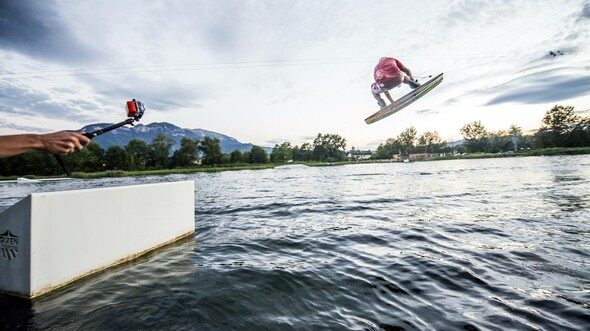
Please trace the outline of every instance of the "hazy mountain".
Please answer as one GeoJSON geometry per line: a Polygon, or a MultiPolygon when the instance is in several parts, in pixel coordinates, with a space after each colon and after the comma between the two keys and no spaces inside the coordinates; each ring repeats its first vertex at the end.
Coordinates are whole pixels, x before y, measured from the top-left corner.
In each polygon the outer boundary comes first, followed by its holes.
{"type": "Polygon", "coordinates": [[[460,146],[460,145],[464,144],[465,141],[463,140],[456,140],[458,141],[448,142],[447,141],[447,146],[452,147],[460,146]]]}
{"type": "MultiPolygon", "coordinates": [[[[176,151],[180,146],[181,137],[196,138],[202,141],[205,136],[219,139],[221,147],[223,153],[230,153],[235,150],[246,151],[250,151],[253,145],[249,143],[242,143],[232,137],[218,133],[201,129],[184,129],[166,122],[152,123],[147,125],[139,124],[132,126],[128,125],[108,132],[92,139],[101,146],[104,150],[113,145],[117,145],[124,148],[132,139],[140,139],[150,144],[154,138],[161,133],[177,142],[171,149],[176,151]]],[[[112,123],[97,123],[83,127],[78,131],[91,132],[108,126],[112,123]]],[[[264,147],[267,152],[272,151],[272,148],[264,147]]]]}

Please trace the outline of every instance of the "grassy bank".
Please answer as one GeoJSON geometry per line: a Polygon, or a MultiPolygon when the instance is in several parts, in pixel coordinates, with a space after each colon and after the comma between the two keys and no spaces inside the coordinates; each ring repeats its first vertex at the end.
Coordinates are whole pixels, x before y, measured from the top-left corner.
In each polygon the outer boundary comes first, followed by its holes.
{"type": "Polygon", "coordinates": [[[177,169],[163,169],[155,170],[133,171],[111,171],[91,173],[86,173],[74,172],[71,177],[76,178],[91,178],[114,177],[141,176],[159,175],[180,174],[185,174],[201,172],[239,171],[240,170],[259,170],[273,168],[277,165],[265,164],[267,165],[246,165],[232,166],[210,167],[201,167],[177,169]]]}
{"type": "Polygon", "coordinates": [[[528,151],[522,154],[525,156],[538,156],[545,155],[543,156],[558,155],[571,155],[590,154],[590,147],[573,147],[569,148],[548,148],[528,151]]]}
{"type": "MultiPolygon", "coordinates": [[[[233,166],[211,167],[201,167],[177,169],[164,169],[154,170],[132,171],[115,170],[109,171],[88,173],[84,172],[73,172],[70,178],[90,179],[97,178],[119,177],[140,176],[160,175],[179,174],[184,174],[202,172],[238,171],[241,170],[258,170],[275,168],[276,164],[267,164],[263,165],[241,165],[233,166]]],[[[22,177],[29,179],[41,179],[62,178],[65,176],[47,176],[27,175],[22,177]]],[[[0,176],[0,180],[16,180],[18,176],[0,176]]]]}
{"type": "MultiPolygon", "coordinates": [[[[212,167],[201,167],[178,169],[144,170],[146,171],[125,171],[119,170],[89,173],[79,172],[74,172],[71,177],[85,179],[112,177],[145,176],[154,175],[184,174],[202,172],[238,171],[241,170],[256,170],[269,169],[285,164],[269,164],[257,165],[241,164],[243,165],[212,167]]],[[[579,147],[577,148],[550,148],[528,151],[520,153],[503,154],[497,153],[474,153],[466,155],[439,157],[433,160],[475,159],[523,156],[542,156],[590,154],[590,147],[579,147]]],[[[332,166],[350,164],[391,162],[383,160],[363,160],[361,161],[323,162],[317,162],[297,163],[309,166],[332,166]]],[[[64,176],[42,176],[28,175],[23,177],[30,179],[44,179],[59,178],[64,176]]],[[[16,180],[17,176],[0,177],[0,181],[5,180],[16,180]]]]}
{"type": "Polygon", "coordinates": [[[509,154],[489,153],[469,153],[471,154],[461,155],[451,155],[443,157],[434,157],[433,161],[434,160],[445,160],[466,159],[472,159],[495,158],[512,157],[517,156],[524,156],[520,153],[509,154]]]}
{"type": "Polygon", "coordinates": [[[507,154],[503,153],[472,153],[470,154],[453,156],[453,155],[442,157],[436,157],[435,160],[465,159],[499,158],[506,157],[529,156],[543,156],[566,155],[575,155],[590,154],[590,147],[573,147],[569,148],[561,147],[557,147],[555,148],[548,148],[528,151],[524,152],[507,154]]]}

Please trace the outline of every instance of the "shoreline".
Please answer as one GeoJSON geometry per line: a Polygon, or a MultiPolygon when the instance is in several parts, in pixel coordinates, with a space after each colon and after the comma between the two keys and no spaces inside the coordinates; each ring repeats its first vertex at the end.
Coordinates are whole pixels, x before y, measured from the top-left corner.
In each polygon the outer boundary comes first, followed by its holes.
{"type": "MultiPolygon", "coordinates": [[[[401,161],[396,161],[392,160],[356,160],[333,162],[321,162],[315,161],[311,162],[281,163],[246,165],[242,164],[233,166],[207,167],[202,167],[175,169],[167,169],[136,171],[113,170],[101,172],[87,173],[73,172],[71,177],[26,175],[21,177],[17,176],[0,176],[0,182],[5,181],[13,181],[19,178],[24,178],[33,180],[38,179],[89,179],[115,177],[123,177],[142,176],[159,175],[182,174],[202,172],[212,172],[273,169],[280,166],[291,165],[318,166],[332,166],[365,163],[401,163],[401,161]]],[[[435,157],[430,160],[419,160],[410,162],[424,162],[446,160],[471,159],[497,158],[510,157],[547,156],[574,155],[579,155],[590,154],[590,147],[574,147],[570,148],[556,147],[516,153],[475,153],[463,155],[456,155],[441,157],[435,157]]]]}

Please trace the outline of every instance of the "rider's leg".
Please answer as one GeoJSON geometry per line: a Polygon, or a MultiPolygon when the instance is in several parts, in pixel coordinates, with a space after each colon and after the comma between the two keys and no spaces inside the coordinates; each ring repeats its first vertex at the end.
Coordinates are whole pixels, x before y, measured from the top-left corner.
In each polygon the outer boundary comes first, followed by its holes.
{"type": "Polygon", "coordinates": [[[395,102],[393,98],[391,96],[389,92],[390,91],[384,91],[385,96],[386,96],[391,103],[394,103],[395,102]]]}
{"type": "Polygon", "coordinates": [[[374,98],[377,100],[378,104],[381,107],[379,108],[384,108],[386,105],[385,101],[381,98],[380,94],[373,93],[374,98]]]}
{"type": "Polygon", "coordinates": [[[379,84],[375,83],[374,82],[371,86],[371,90],[373,97],[377,100],[378,104],[380,107],[381,108],[385,107],[385,101],[381,98],[380,93],[384,92],[383,91],[383,90],[379,84]]]}

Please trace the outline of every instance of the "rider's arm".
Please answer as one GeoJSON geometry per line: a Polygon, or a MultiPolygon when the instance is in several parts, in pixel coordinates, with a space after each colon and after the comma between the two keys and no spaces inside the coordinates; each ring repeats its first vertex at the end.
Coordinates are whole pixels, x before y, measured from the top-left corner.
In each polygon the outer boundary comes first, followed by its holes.
{"type": "Polygon", "coordinates": [[[412,73],[410,69],[405,66],[400,62],[398,60],[398,65],[399,69],[407,75],[413,82],[414,80],[414,78],[412,73]]]}

